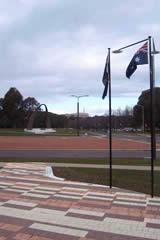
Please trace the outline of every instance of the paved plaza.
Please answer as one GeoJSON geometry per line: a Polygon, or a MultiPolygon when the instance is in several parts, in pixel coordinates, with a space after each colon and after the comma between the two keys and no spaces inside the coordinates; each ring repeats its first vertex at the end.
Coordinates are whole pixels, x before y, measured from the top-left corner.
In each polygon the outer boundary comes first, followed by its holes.
{"type": "Polygon", "coordinates": [[[0,240],[68,240],[104,240],[108,239],[117,240],[123,240],[160,239],[160,198],[152,198],[144,194],[135,193],[116,188],[110,189],[105,186],[60,180],[56,180],[45,176],[45,172],[46,164],[41,163],[33,164],[15,164],[7,163],[0,172],[0,240]]]}

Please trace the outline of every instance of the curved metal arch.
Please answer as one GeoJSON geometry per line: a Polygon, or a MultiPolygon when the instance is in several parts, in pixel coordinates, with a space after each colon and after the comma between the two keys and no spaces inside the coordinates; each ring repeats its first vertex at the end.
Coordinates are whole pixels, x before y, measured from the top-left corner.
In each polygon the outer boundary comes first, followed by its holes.
{"type": "Polygon", "coordinates": [[[40,104],[36,109],[34,112],[33,111],[29,118],[28,124],[27,125],[27,129],[32,129],[33,128],[33,124],[37,113],[41,106],[44,106],[45,108],[45,113],[46,111],[45,118],[46,128],[51,128],[51,124],[50,119],[48,115],[48,109],[46,105],[47,104],[40,104]]]}
{"type": "Polygon", "coordinates": [[[48,114],[48,109],[46,105],[47,104],[40,104],[36,109],[36,111],[42,107],[40,106],[44,106],[45,108],[45,110],[48,114]]]}

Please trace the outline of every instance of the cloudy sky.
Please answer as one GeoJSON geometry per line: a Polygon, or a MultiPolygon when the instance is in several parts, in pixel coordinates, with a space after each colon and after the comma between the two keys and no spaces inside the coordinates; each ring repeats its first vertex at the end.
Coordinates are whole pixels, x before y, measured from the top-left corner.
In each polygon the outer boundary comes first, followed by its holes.
{"type": "MultiPolygon", "coordinates": [[[[1,84],[0,91],[0,97],[3,97],[10,87],[16,87],[22,94],[24,98],[29,96],[34,97],[41,103],[45,103],[51,112],[60,113],[71,113],[76,111],[76,99],[70,95],[82,95],[86,94],[90,97],[80,98],[80,111],[84,110],[91,115],[100,115],[105,113],[108,109],[108,99],[102,100],[101,96],[103,91],[102,78],[107,50],[108,47],[116,49],[148,37],[150,35],[154,37],[156,48],[160,50],[160,1],[158,0],[114,0],[110,1],[104,0],[1,0],[0,5],[0,79],[1,84]]],[[[113,109],[122,108],[135,105],[142,90],[149,88],[149,78],[148,65],[140,66],[129,81],[125,76],[126,68],[135,52],[142,44],[129,48],[121,54],[111,54],[112,67],[112,96],[113,109]]],[[[160,82],[160,55],[156,55],[155,59],[156,71],[156,85],[159,86],[160,82]]]]}

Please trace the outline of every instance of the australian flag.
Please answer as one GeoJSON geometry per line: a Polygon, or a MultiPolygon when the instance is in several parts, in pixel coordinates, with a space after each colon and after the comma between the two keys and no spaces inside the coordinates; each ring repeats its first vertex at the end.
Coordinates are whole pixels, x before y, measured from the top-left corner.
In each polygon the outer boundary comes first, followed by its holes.
{"type": "Polygon", "coordinates": [[[126,73],[126,77],[129,78],[130,78],[130,76],[134,73],[137,68],[137,64],[138,65],[148,64],[148,42],[146,42],[135,54],[132,59],[127,68],[126,73]]]}
{"type": "Polygon", "coordinates": [[[102,99],[103,99],[107,96],[108,88],[110,77],[110,64],[109,53],[106,59],[106,62],[103,76],[102,81],[105,87],[103,92],[102,99]]]}

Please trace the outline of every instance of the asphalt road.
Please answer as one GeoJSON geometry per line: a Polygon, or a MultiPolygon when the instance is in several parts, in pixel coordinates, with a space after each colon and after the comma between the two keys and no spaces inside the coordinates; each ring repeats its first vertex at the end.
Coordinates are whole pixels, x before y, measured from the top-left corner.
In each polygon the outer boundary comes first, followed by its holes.
{"type": "MultiPolygon", "coordinates": [[[[34,157],[38,158],[43,157],[66,157],[64,158],[71,157],[69,158],[80,157],[84,158],[87,157],[109,157],[109,151],[107,150],[0,150],[0,157],[34,157]]],[[[125,157],[123,158],[132,157],[137,158],[142,157],[149,158],[150,156],[150,151],[146,150],[124,150],[114,150],[113,153],[113,157],[125,157]]],[[[157,158],[159,158],[160,156],[160,151],[157,151],[157,158]]]]}
{"type": "MultiPolygon", "coordinates": [[[[37,158],[44,157],[42,158],[53,157],[71,158],[80,157],[84,158],[87,157],[109,157],[109,150],[84,150],[79,150],[75,149],[77,150],[0,150],[0,157],[32,157],[37,158]]],[[[150,158],[150,150],[113,150],[113,157],[120,157],[125,158],[129,157],[140,158],[138,157],[150,158]]],[[[146,143],[150,142],[150,135],[145,135],[141,134],[137,135],[129,134],[113,134],[113,138],[133,140],[135,141],[146,142],[146,143]]],[[[96,137],[105,138],[109,136],[103,135],[105,134],[96,133],[96,137]]],[[[158,148],[157,151],[157,158],[160,158],[160,151],[158,148]]],[[[160,137],[158,134],[157,139],[157,143],[160,143],[160,137]]]]}

